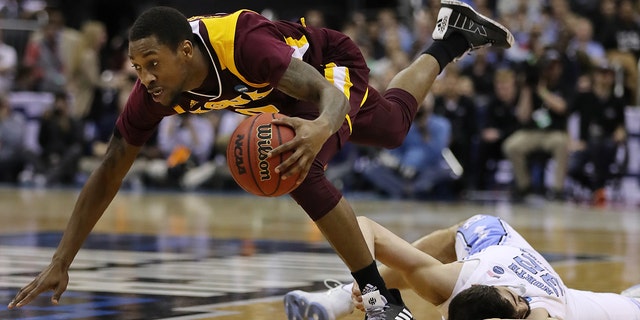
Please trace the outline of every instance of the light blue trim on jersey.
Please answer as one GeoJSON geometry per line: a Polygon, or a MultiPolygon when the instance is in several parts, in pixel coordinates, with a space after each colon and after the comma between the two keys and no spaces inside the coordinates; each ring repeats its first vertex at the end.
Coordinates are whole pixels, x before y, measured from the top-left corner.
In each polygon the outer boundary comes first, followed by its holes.
{"type": "Polygon", "coordinates": [[[638,299],[636,298],[629,297],[629,298],[638,308],[639,310],[640,308],[640,301],[636,300],[638,299]]]}
{"type": "Polygon", "coordinates": [[[505,240],[508,233],[505,229],[500,219],[494,216],[486,215],[476,215],[465,221],[465,223],[458,228],[457,233],[463,238],[467,248],[468,254],[471,255],[479,252],[490,246],[502,244],[501,243],[505,240]]]}

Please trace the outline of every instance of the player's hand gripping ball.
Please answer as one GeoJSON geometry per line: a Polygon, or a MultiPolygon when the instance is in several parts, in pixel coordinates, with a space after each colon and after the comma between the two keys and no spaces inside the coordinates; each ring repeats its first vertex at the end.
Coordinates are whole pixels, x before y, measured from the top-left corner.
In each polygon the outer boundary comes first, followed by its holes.
{"type": "Polygon", "coordinates": [[[286,194],[295,189],[298,175],[292,176],[282,181],[280,174],[275,172],[275,168],[294,152],[287,152],[268,159],[267,154],[272,150],[292,139],[295,135],[295,131],[287,126],[270,124],[273,119],[285,117],[278,113],[262,113],[244,119],[234,131],[227,147],[227,161],[231,174],[238,185],[248,192],[256,195],[274,197],[286,194]]]}

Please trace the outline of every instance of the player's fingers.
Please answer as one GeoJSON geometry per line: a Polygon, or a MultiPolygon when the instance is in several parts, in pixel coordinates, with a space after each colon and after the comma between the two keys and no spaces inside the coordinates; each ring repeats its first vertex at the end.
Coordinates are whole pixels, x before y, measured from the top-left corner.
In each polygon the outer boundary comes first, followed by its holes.
{"type": "Polygon", "coordinates": [[[19,291],[10,303],[9,302],[8,308],[12,308],[17,307],[20,302],[22,302],[27,295],[32,289],[35,285],[35,281],[33,281],[27,285],[20,290],[19,291]]]}
{"type": "Polygon", "coordinates": [[[299,156],[297,156],[297,161],[293,164],[292,164],[290,168],[284,176],[285,179],[295,175],[300,174],[295,184],[300,184],[305,179],[308,172],[312,164],[313,158],[303,151],[300,150],[295,153],[299,153],[299,156]]]}
{"type": "Polygon", "coordinates": [[[53,295],[52,294],[51,301],[52,303],[57,305],[63,292],[65,291],[66,287],[64,284],[60,283],[56,288],[53,295]]]}
{"type": "Polygon", "coordinates": [[[301,172],[296,182],[296,185],[300,185],[306,178],[311,167],[312,161],[303,160],[305,161],[300,160],[302,161],[299,162],[302,167],[301,172]]]}
{"type": "Polygon", "coordinates": [[[11,303],[12,307],[10,308],[19,308],[29,303],[30,302],[42,292],[40,290],[40,292],[32,290],[28,290],[28,291],[21,292],[21,294],[14,299],[11,303]]]}
{"type": "Polygon", "coordinates": [[[295,164],[296,164],[302,155],[304,153],[300,152],[294,152],[293,154],[279,164],[274,170],[278,173],[285,179],[293,174],[297,172],[295,164]]]}
{"type": "Polygon", "coordinates": [[[279,125],[284,125],[289,126],[293,128],[295,128],[296,124],[296,119],[295,119],[291,117],[286,117],[285,115],[285,117],[273,119],[271,122],[272,124],[279,125]]]}
{"type": "Polygon", "coordinates": [[[273,149],[267,153],[267,157],[270,158],[274,157],[280,154],[285,153],[288,151],[296,149],[299,142],[299,139],[296,140],[295,136],[293,139],[284,143],[273,149]]]}

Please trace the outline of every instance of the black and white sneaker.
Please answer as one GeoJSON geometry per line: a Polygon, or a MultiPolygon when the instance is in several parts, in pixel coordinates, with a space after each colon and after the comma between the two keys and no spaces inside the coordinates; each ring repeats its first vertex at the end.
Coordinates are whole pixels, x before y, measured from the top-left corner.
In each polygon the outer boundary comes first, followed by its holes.
{"type": "Polygon", "coordinates": [[[460,1],[454,0],[441,0],[441,8],[438,15],[437,23],[432,35],[434,40],[440,40],[447,39],[452,33],[461,33],[469,43],[470,51],[487,46],[493,46],[503,48],[510,48],[514,41],[513,35],[506,27],[477,12],[470,6],[460,1]]]}
{"type": "Polygon", "coordinates": [[[382,296],[378,290],[367,293],[362,296],[364,306],[366,315],[364,320],[412,320],[414,319],[410,311],[405,307],[399,292],[397,289],[389,289],[389,291],[400,304],[400,305],[391,304],[382,296]]]}

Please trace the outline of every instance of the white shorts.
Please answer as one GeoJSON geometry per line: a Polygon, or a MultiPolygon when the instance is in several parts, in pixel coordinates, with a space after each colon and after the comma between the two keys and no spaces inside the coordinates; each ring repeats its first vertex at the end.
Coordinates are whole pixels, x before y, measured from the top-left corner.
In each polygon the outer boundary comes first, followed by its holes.
{"type": "Polygon", "coordinates": [[[506,222],[497,217],[488,215],[475,215],[464,222],[458,229],[456,235],[455,247],[457,259],[462,260],[471,255],[494,245],[507,245],[519,248],[533,250],[532,246],[516,231],[506,222]]]}

